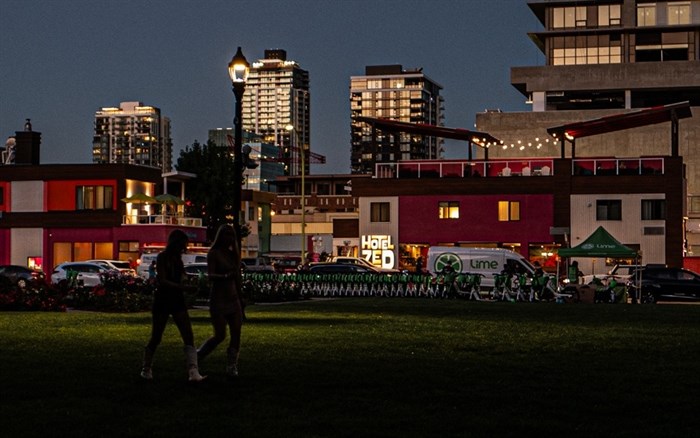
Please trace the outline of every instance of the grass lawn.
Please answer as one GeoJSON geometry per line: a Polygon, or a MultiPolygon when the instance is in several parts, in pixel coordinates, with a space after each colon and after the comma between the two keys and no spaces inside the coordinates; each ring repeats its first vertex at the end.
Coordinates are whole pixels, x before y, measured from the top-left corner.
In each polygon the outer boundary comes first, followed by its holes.
{"type": "MultiPolygon", "coordinates": [[[[199,367],[210,377],[201,384],[187,384],[181,342],[172,322],[156,355],[153,383],[140,380],[139,373],[142,349],[149,335],[150,314],[0,312],[2,366],[0,376],[0,433],[4,437],[44,436],[365,437],[526,436],[698,436],[700,425],[700,306],[666,305],[599,305],[495,303],[438,300],[359,298],[248,307],[243,336],[239,382],[229,384],[224,377],[225,344],[221,346],[199,367]]],[[[191,310],[197,344],[210,334],[207,310],[191,310]]]]}

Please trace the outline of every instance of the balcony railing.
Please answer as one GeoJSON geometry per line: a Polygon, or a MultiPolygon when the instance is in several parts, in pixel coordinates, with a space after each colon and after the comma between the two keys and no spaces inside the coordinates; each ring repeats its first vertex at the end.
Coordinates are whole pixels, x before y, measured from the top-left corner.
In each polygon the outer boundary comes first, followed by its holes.
{"type": "Polygon", "coordinates": [[[404,161],[396,163],[380,163],[376,165],[376,178],[454,178],[475,177],[542,176],[551,176],[553,172],[553,158],[522,158],[509,160],[497,159],[492,160],[454,161],[437,161],[433,160],[421,161],[404,161]]]}
{"type": "MultiPolygon", "coordinates": [[[[308,208],[314,207],[320,211],[334,211],[352,209],[356,209],[358,206],[357,198],[347,195],[321,195],[311,194],[304,197],[305,206],[308,208]]],[[[276,202],[276,211],[280,212],[288,210],[296,210],[301,208],[301,195],[278,194],[276,202]]]]}
{"type": "Polygon", "coordinates": [[[572,160],[572,174],[580,176],[592,176],[596,175],[600,176],[617,175],[643,175],[664,174],[664,159],[659,157],[647,157],[645,158],[582,158],[572,160]]]}
{"type": "Polygon", "coordinates": [[[177,215],[163,214],[141,214],[137,215],[123,215],[122,225],[172,225],[196,227],[202,227],[202,218],[197,218],[185,217],[177,215]]]}
{"type": "MultiPolygon", "coordinates": [[[[463,161],[449,160],[402,161],[395,163],[376,163],[376,178],[453,178],[476,177],[553,176],[554,168],[554,158],[522,158],[520,159],[502,159],[463,161]]],[[[630,158],[600,157],[598,158],[579,158],[572,160],[572,175],[581,176],[630,175],[645,175],[664,174],[665,168],[664,159],[660,157],[650,157],[630,158]]]]}

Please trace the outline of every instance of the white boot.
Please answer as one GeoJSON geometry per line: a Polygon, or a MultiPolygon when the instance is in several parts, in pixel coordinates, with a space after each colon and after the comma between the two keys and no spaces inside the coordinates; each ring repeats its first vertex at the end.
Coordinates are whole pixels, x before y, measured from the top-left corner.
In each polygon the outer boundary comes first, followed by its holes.
{"type": "Polygon", "coordinates": [[[143,360],[143,362],[141,371],[140,376],[144,379],[149,380],[153,379],[152,369],[152,365],[153,361],[154,351],[145,346],[143,360]]]}
{"type": "Polygon", "coordinates": [[[184,348],[186,359],[188,374],[188,378],[190,382],[199,382],[205,379],[207,377],[200,375],[198,370],[197,349],[193,346],[186,345],[184,348]]]}
{"type": "Polygon", "coordinates": [[[227,348],[227,358],[226,373],[229,378],[234,378],[238,377],[238,361],[239,351],[232,348],[227,348]]]}

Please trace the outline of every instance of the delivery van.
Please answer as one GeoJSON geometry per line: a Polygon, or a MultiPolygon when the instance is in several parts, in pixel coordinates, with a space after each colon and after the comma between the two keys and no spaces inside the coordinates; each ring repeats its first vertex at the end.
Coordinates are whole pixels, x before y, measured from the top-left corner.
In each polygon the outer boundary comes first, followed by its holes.
{"type": "Polygon", "coordinates": [[[493,288],[495,281],[494,274],[500,274],[506,266],[512,272],[524,272],[531,276],[535,268],[520,254],[506,249],[498,248],[480,248],[435,246],[429,248],[427,269],[434,275],[440,273],[447,264],[451,264],[453,269],[457,272],[483,275],[481,283],[482,290],[493,288]]]}

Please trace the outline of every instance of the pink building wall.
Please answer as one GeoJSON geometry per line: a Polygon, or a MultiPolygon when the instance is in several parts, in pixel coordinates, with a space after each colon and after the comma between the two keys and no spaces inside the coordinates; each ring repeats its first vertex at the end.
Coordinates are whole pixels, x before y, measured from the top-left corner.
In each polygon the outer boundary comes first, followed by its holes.
{"type": "Polygon", "coordinates": [[[552,242],[552,237],[549,233],[553,222],[553,195],[437,195],[435,196],[401,196],[399,200],[399,243],[422,243],[433,245],[462,242],[497,242],[520,243],[522,252],[526,252],[530,243],[552,242]],[[498,220],[498,201],[520,201],[520,221],[507,221],[498,220]],[[438,203],[447,201],[459,203],[459,219],[438,219],[438,203]]]}

